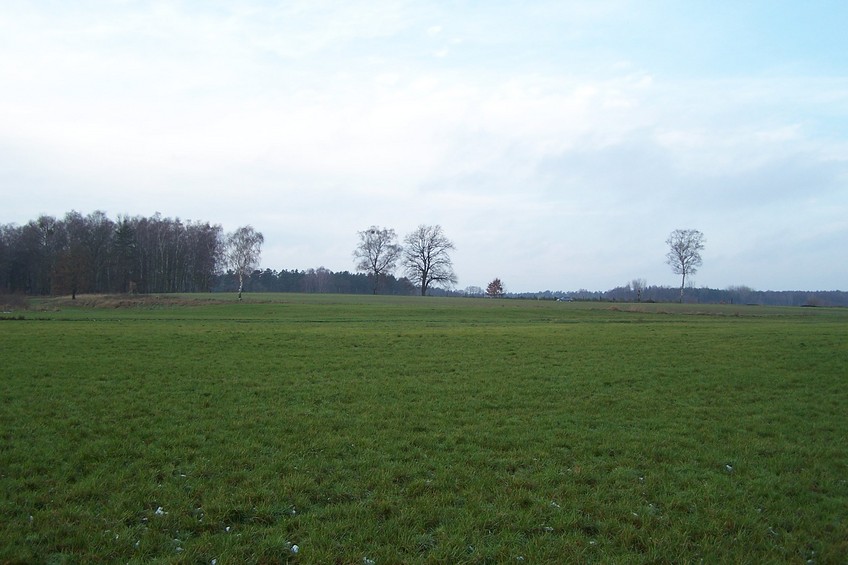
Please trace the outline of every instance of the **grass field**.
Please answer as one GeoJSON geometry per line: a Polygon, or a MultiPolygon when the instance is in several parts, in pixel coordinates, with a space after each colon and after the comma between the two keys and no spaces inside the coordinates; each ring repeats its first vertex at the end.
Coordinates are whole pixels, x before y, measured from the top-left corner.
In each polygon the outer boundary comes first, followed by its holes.
{"type": "Polygon", "coordinates": [[[502,300],[254,294],[241,303],[220,295],[134,299],[82,297],[75,302],[46,300],[27,311],[0,315],[0,553],[0,563],[381,563],[703,562],[846,563],[848,555],[848,309],[564,303],[502,300]]]}

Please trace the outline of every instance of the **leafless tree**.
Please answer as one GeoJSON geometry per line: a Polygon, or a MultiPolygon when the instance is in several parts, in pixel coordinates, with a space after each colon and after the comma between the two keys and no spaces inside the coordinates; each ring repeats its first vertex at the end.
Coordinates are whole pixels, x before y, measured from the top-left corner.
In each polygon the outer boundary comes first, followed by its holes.
{"type": "Polygon", "coordinates": [[[402,255],[402,264],[406,274],[411,281],[419,287],[422,296],[426,295],[428,288],[433,284],[451,285],[457,283],[457,278],[454,272],[449,252],[455,249],[454,245],[444,234],[440,225],[431,226],[420,225],[417,229],[405,237],[402,255]]]}
{"type": "Polygon", "coordinates": [[[353,253],[354,257],[357,261],[356,266],[357,270],[368,273],[372,280],[373,295],[377,293],[381,276],[390,275],[394,270],[402,249],[397,243],[397,237],[393,229],[380,228],[372,225],[369,229],[358,232],[360,241],[353,253]]]}
{"type": "Polygon", "coordinates": [[[226,245],[226,260],[228,265],[238,277],[239,283],[238,297],[241,301],[245,278],[258,266],[261,252],[261,246],[264,242],[264,237],[261,232],[256,232],[250,225],[239,228],[227,236],[226,245]]]}
{"type": "Polygon", "coordinates": [[[488,284],[486,290],[486,296],[493,298],[499,298],[504,296],[504,288],[500,278],[496,278],[488,284]]]}
{"type": "Polygon", "coordinates": [[[673,272],[682,276],[680,291],[680,302],[682,302],[686,278],[689,275],[695,274],[702,263],[700,252],[704,247],[704,236],[702,232],[692,229],[677,229],[671,233],[666,242],[670,248],[666,256],[667,262],[672,268],[673,272]]]}
{"type": "Polygon", "coordinates": [[[484,291],[481,287],[474,285],[469,286],[464,290],[466,296],[471,296],[475,297],[484,295],[484,291]]]}
{"type": "Polygon", "coordinates": [[[632,280],[631,285],[631,289],[636,295],[636,301],[641,303],[642,294],[645,289],[647,285],[646,279],[642,278],[637,278],[632,280]]]}

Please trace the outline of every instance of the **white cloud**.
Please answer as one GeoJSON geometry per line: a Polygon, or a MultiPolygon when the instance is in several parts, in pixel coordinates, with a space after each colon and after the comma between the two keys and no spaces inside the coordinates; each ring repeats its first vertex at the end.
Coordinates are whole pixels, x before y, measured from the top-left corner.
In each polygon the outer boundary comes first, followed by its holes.
{"type": "MultiPolygon", "coordinates": [[[[47,11],[25,2],[0,12],[0,138],[0,181],[15,195],[1,222],[23,222],[44,211],[60,215],[72,208],[210,219],[230,229],[249,222],[266,234],[265,264],[274,268],[348,268],[356,230],[373,223],[408,231],[420,223],[441,223],[457,245],[456,265],[462,287],[501,276],[510,289],[608,288],[642,275],[652,283],[675,283],[663,261],[665,236],[676,227],[696,227],[707,233],[709,244],[699,281],[716,286],[744,284],[761,287],[817,286],[814,265],[802,275],[778,264],[808,261],[810,237],[821,251],[846,245],[845,208],[848,84],[842,77],[783,74],[675,75],[637,50],[595,40],[628,18],[628,3],[545,3],[521,11],[501,6],[480,15],[445,6],[385,1],[378,3],[296,2],[270,7],[263,3],[82,5],[47,11]],[[781,256],[771,271],[749,258],[763,248],[781,256]]],[[[822,287],[839,285],[840,274],[822,272],[822,287]]]]}

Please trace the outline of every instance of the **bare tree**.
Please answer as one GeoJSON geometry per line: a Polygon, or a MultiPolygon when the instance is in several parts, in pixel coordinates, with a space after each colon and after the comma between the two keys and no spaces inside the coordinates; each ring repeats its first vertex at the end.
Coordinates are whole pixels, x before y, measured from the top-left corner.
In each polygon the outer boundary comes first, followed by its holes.
{"type": "Polygon", "coordinates": [[[372,283],[373,294],[377,294],[380,277],[391,274],[395,267],[402,249],[397,243],[397,237],[393,229],[380,228],[372,225],[369,229],[358,232],[360,241],[353,253],[354,257],[357,261],[356,267],[358,271],[366,272],[373,278],[372,283]]]}
{"type": "Polygon", "coordinates": [[[475,297],[484,295],[484,290],[478,286],[473,285],[466,287],[465,292],[465,296],[473,296],[475,297]]]}
{"type": "Polygon", "coordinates": [[[486,289],[486,296],[493,298],[498,298],[503,297],[505,293],[503,285],[499,278],[495,278],[494,280],[489,283],[486,289]]]}
{"type": "Polygon", "coordinates": [[[62,294],[71,293],[72,299],[76,299],[77,292],[93,290],[91,282],[91,266],[92,262],[90,250],[88,244],[90,227],[86,219],[79,212],[73,211],[66,214],[63,224],[66,238],[65,247],[58,256],[54,278],[54,293],[62,294]]]}
{"type": "Polygon", "coordinates": [[[258,266],[261,252],[261,246],[264,242],[264,237],[261,232],[256,232],[250,225],[239,228],[227,236],[226,245],[226,260],[227,264],[237,276],[239,281],[238,297],[241,301],[245,278],[258,266]]]}
{"type": "Polygon", "coordinates": [[[682,302],[685,284],[687,275],[695,274],[702,263],[700,252],[704,247],[704,236],[701,231],[690,229],[677,229],[671,233],[666,242],[670,248],[666,256],[667,262],[672,268],[673,272],[682,276],[680,291],[680,302],[682,302]]]}
{"type": "Polygon", "coordinates": [[[419,287],[422,296],[426,295],[428,289],[433,283],[447,285],[455,284],[457,280],[449,254],[456,247],[443,233],[440,225],[430,226],[420,225],[416,230],[405,237],[402,255],[402,263],[405,271],[410,280],[419,287]]]}
{"type": "Polygon", "coordinates": [[[632,280],[630,284],[633,291],[636,295],[636,301],[641,303],[642,294],[645,289],[647,285],[646,279],[642,278],[637,278],[632,280]]]}

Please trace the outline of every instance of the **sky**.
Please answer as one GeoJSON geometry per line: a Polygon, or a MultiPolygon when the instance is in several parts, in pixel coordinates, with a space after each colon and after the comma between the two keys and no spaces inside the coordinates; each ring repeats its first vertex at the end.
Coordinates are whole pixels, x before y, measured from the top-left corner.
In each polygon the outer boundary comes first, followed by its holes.
{"type": "Polygon", "coordinates": [[[452,254],[458,290],[500,278],[508,292],[607,290],[641,277],[649,285],[676,286],[680,279],[665,262],[668,235],[675,229],[698,229],[705,235],[702,266],[689,282],[698,287],[748,286],[758,290],[848,290],[848,33],[848,2],[776,0],[410,1],[399,0],[285,1],[2,0],[0,12],[0,223],[21,225],[40,216],[103,210],[109,217],[154,215],[220,224],[226,232],[248,224],[265,235],[261,268],[353,270],[357,233],[373,225],[394,229],[401,239],[420,225],[440,225],[457,248],[452,254]]]}

